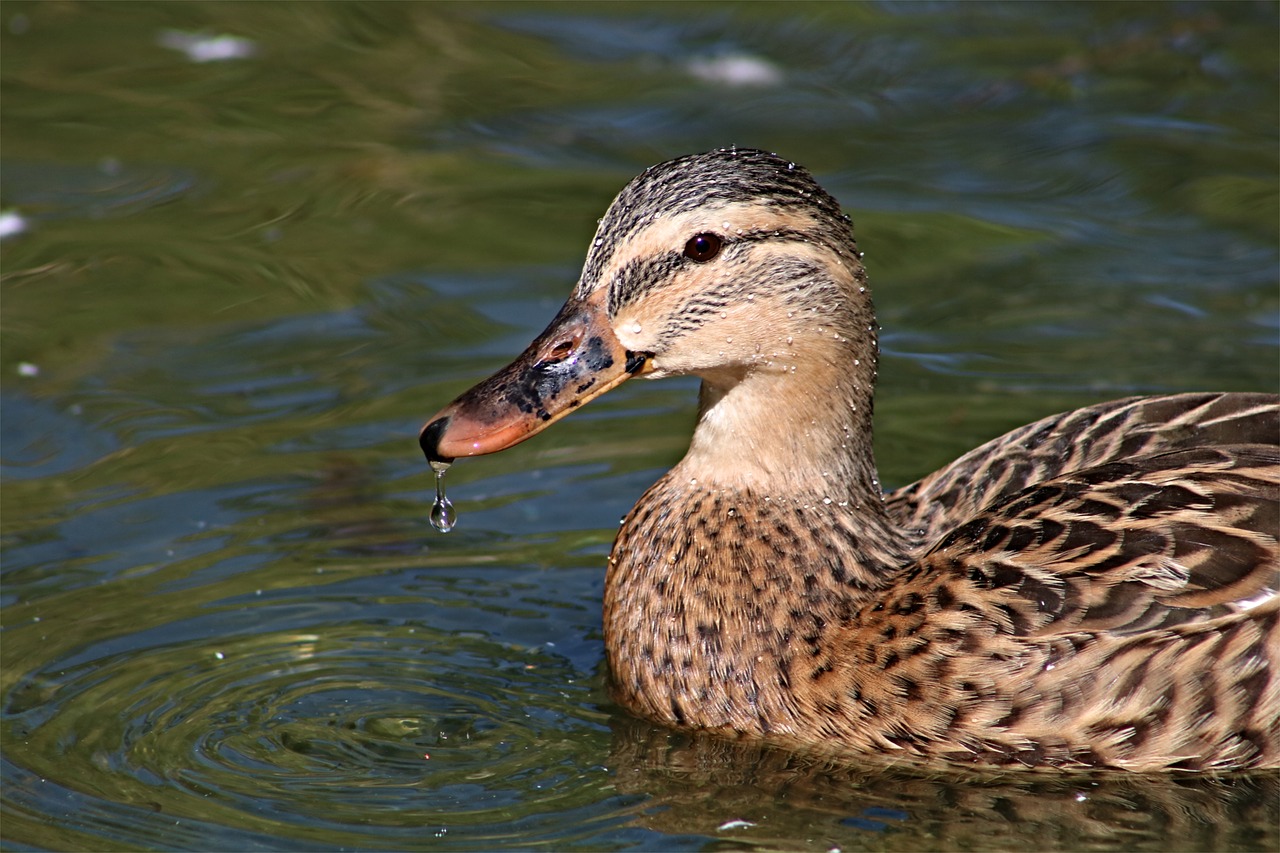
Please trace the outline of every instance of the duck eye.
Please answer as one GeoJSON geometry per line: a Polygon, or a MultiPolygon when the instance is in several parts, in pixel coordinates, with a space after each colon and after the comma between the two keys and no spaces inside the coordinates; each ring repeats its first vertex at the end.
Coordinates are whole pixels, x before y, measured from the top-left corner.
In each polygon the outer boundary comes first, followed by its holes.
{"type": "Polygon", "coordinates": [[[723,241],[718,235],[711,233],[700,233],[691,238],[686,244],[683,251],[684,256],[699,263],[704,263],[711,260],[717,256],[723,245],[723,241]]]}

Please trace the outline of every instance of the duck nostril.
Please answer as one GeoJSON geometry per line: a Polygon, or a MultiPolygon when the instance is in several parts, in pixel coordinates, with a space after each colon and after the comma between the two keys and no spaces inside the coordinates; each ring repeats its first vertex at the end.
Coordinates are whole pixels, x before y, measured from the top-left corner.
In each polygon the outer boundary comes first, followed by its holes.
{"type": "Polygon", "coordinates": [[[581,335],[576,333],[572,336],[558,341],[548,348],[544,349],[542,355],[537,362],[537,366],[553,365],[562,362],[572,354],[578,346],[581,340],[581,335]]]}

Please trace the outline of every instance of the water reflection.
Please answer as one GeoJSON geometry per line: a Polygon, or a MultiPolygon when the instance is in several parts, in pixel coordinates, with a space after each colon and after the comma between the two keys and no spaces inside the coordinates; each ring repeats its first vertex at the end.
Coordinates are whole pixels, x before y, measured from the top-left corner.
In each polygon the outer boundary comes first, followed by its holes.
{"type": "Polygon", "coordinates": [[[816,756],[707,736],[673,733],[620,715],[612,721],[614,736],[610,760],[620,792],[647,794],[644,824],[672,835],[699,834],[759,849],[803,850],[916,849],[1013,850],[1080,849],[1171,850],[1273,849],[1280,841],[1280,774],[1268,773],[1215,778],[1092,774],[1085,776],[1006,774],[999,776],[923,774],[909,770],[854,766],[816,756]],[[715,831],[731,820],[751,824],[715,831]]]}

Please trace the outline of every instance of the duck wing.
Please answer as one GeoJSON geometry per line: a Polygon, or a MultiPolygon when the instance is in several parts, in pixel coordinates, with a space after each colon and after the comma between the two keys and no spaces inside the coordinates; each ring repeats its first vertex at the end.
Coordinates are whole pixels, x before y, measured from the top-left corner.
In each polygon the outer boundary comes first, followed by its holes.
{"type": "Polygon", "coordinates": [[[1080,631],[1133,634],[1250,610],[1276,597],[1280,583],[1280,448],[1263,445],[1231,445],[1171,451],[1079,470],[1000,498],[948,535],[926,554],[914,571],[968,585],[975,591],[1008,590],[988,598],[990,612],[1004,631],[1021,636],[1080,631]]]}
{"type": "Polygon", "coordinates": [[[1280,680],[1271,671],[1280,649],[1280,449],[1272,445],[1250,444],[1173,450],[1076,470],[998,497],[908,566],[878,604],[864,606],[851,620],[846,649],[859,673],[877,673],[847,686],[865,701],[903,709],[884,728],[886,741],[920,750],[925,742],[947,741],[952,759],[1007,763],[1107,766],[1142,770],[1280,766],[1280,680]]]}
{"type": "Polygon", "coordinates": [[[1117,400],[1047,417],[987,442],[922,480],[886,495],[886,511],[918,544],[933,543],[993,502],[1072,471],[1175,450],[1235,444],[1277,444],[1280,440],[1280,396],[1254,393],[1199,393],[1117,400]]]}

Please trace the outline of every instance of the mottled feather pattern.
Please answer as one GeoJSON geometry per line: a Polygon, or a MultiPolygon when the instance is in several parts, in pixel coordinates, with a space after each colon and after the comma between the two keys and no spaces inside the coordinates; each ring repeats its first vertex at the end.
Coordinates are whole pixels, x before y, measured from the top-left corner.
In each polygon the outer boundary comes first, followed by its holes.
{"type": "MultiPolygon", "coordinates": [[[[686,457],[643,495],[624,521],[610,556],[604,596],[604,639],[616,698],[636,714],[665,724],[834,752],[991,767],[1214,771],[1280,767],[1280,633],[1280,397],[1257,393],[1196,393],[1117,400],[1054,415],[995,438],[913,485],[883,494],[872,454],[872,409],[878,357],[877,326],[864,268],[846,216],[804,169],[766,152],[722,149],[653,166],[626,186],[603,217],[564,317],[602,304],[619,347],[651,377],[695,375],[702,379],[697,426],[686,457]],[[687,240],[711,234],[719,251],[687,258],[687,240]]],[[[501,382],[471,400],[523,402],[501,382]]]]}
{"type": "Polygon", "coordinates": [[[1277,587],[1274,513],[1249,513],[1223,523],[1204,501],[1199,527],[1181,497],[1156,510],[1157,491],[1131,507],[1133,517],[1090,518],[1080,510],[1094,500],[1116,506],[1122,494],[1160,469],[1165,492],[1226,486],[1226,493],[1280,501],[1277,453],[1239,454],[1229,448],[1168,452],[1148,464],[1112,463],[1004,498],[913,563],[904,561],[890,529],[857,526],[820,503],[788,506],[720,492],[676,500],[662,481],[641,500],[618,539],[608,584],[606,619],[618,641],[609,654],[620,689],[644,684],[643,694],[666,695],[664,705],[646,707],[648,695],[628,695],[627,704],[669,724],[808,740],[815,733],[846,748],[885,751],[915,758],[1019,766],[1210,769],[1274,764],[1280,748],[1274,717],[1280,697],[1269,663],[1280,643],[1275,596],[1241,612],[1229,606],[1277,587]],[[1240,538],[1244,548],[1201,548],[1200,528],[1240,538]],[[671,513],[689,513],[697,523],[681,529],[671,513]],[[823,519],[820,542],[812,539],[816,519],[823,519]]]}
{"type": "Polygon", "coordinates": [[[886,506],[891,515],[923,540],[931,539],[1001,495],[1065,472],[1116,460],[1184,448],[1222,444],[1277,444],[1280,440],[1280,408],[1273,394],[1185,394],[1165,397],[1141,397],[1118,400],[1052,416],[1013,431],[971,451],[943,469],[888,496],[886,506]]]}
{"type": "MultiPolygon", "coordinates": [[[[992,440],[927,478],[884,496],[854,487],[843,493],[828,481],[785,493],[699,482],[689,458],[650,489],[625,521],[611,558],[604,609],[609,658],[619,699],[638,713],[669,724],[910,758],[1006,766],[1153,769],[1218,769],[1280,765],[1280,695],[1270,664],[1280,648],[1276,630],[1280,521],[1280,405],[1274,395],[1205,393],[1117,400],[1049,417],[992,440]]],[[[728,255],[714,287],[692,287],[665,320],[662,344],[717,321],[725,307],[753,298],[764,316],[852,301],[850,330],[867,329],[851,355],[863,365],[851,407],[869,410],[877,348],[862,267],[848,262],[854,244],[815,263],[812,236],[844,227],[834,207],[812,213],[825,224],[758,247],[728,255]]],[[[848,459],[870,458],[870,423],[861,421],[844,450],[848,459]]],[[[601,224],[638,234],[623,222],[644,204],[635,199],[601,224]]],[[[739,185],[772,205],[782,188],[739,185]]],[[[668,166],[664,183],[693,179],[668,166]]],[[[744,201],[722,193],[698,204],[744,201]]],[[[681,288],[679,274],[662,281],[662,288],[681,288]]],[[[649,189],[642,175],[627,199],[649,189]]],[[[841,457],[830,470],[851,471],[841,457]]]]}

